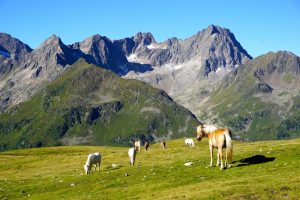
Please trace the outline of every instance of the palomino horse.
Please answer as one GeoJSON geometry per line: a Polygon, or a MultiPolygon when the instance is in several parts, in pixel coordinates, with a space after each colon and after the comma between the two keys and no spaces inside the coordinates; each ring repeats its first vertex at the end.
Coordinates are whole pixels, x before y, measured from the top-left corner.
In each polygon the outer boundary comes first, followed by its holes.
{"type": "Polygon", "coordinates": [[[210,133],[205,132],[202,128],[197,129],[197,140],[201,142],[202,137],[208,137],[209,139],[209,143],[210,155],[211,159],[210,164],[211,168],[213,165],[213,149],[214,147],[218,148],[217,161],[217,165],[218,167],[221,163],[220,170],[224,169],[223,160],[223,156],[222,149],[226,147],[225,167],[229,168],[232,160],[232,153],[233,147],[230,130],[226,128],[220,128],[210,133]]]}
{"type": "Polygon", "coordinates": [[[140,151],[141,149],[141,141],[140,140],[137,140],[133,141],[133,146],[137,152],[137,150],[140,151]]]}

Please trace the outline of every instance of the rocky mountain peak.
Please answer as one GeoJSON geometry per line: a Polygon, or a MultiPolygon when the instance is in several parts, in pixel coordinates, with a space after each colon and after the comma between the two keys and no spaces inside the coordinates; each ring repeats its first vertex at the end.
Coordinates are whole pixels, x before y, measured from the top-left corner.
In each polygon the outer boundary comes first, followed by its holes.
{"type": "Polygon", "coordinates": [[[97,34],[87,38],[83,41],[79,43],[76,43],[69,46],[74,50],[80,51],[85,54],[84,58],[89,62],[102,67],[109,68],[113,71],[117,73],[120,71],[119,67],[122,67],[128,63],[126,58],[122,51],[108,38],[107,37],[97,34]]]}
{"type": "MultiPolygon", "coordinates": [[[[184,65],[193,62],[198,68],[202,68],[201,74],[206,76],[212,72],[216,72],[218,68],[226,68],[229,70],[239,65],[252,58],[243,48],[228,29],[213,25],[211,25],[191,37],[184,40],[179,40],[176,38],[172,38],[162,43],[156,43],[151,33],[139,33],[133,37],[134,46],[131,50],[131,52],[126,51],[126,55],[132,60],[137,62],[140,61],[144,64],[149,64],[152,66],[159,67],[177,65],[184,65]]],[[[122,51],[129,49],[124,47],[125,42],[123,41],[122,51]]],[[[128,44],[126,47],[133,47],[128,44]]]]}
{"type": "Polygon", "coordinates": [[[210,25],[205,29],[199,32],[195,35],[185,40],[185,43],[190,46],[189,53],[188,55],[185,55],[185,57],[196,58],[204,58],[203,62],[204,64],[204,74],[208,75],[211,72],[215,72],[219,69],[226,68],[230,69],[244,63],[252,58],[236,39],[233,33],[229,29],[223,28],[219,26],[214,25],[210,25]]]}
{"type": "Polygon", "coordinates": [[[209,25],[207,28],[202,31],[200,32],[202,32],[209,35],[218,34],[225,35],[229,35],[230,33],[229,29],[223,28],[219,26],[213,25],[209,25]]]}
{"type": "Polygon", "coordinates": [[[56,45],[56,46],[61,44],[62,43],[61,39],[56,35],[54,34],[52,35],[48,38],[42,43],[41,44],[38,48],[40,48],[46,46],[52,45],[56,45]]]}
{"type": "Polygon", "coordinates": [[[92,51],[97,49],[97,46],[102,45],[100,46],[105,46],[110,43],[112,43],[110,39],[104,36],[102,36],[98,34],[92,36],[87,38],[79,44],[80,48],[81,51],[87,54],[89,54],[89,52],[93,52],[92,51]]]}
{"type": "MultiPolygon", "coordinates": [[[[61,41],[60,37],[59,37],[54,34],[53,34],[37,47],[32,53],[39,57],[40,60],[43,57],[45,57],[45,61],[50,59],[49,58],[49,57],[57,55],[69,54],[70,53],[70,49],[61,41]]],[[[67,61],[59,64],[62,64],[63,66],[66,64],[70,62],[66,60],[67,61]]],[[[70,59],[73,61],[71,62],[74,62],[74,59],[70,59]]],[[[68,57],[70,58],[70,56],[68,57]]],[[[43,58],[42,60],[44,60],[43,58]]]]}
{"type": "Polygon", "coordinates": [[[15,38],[8,34],[4,33],[0,33],[0,55],[4,56],[4,57],[13,59],[13,60],[17,61],[23,58],[31,52],[32,50],[30,47],[19,40],[15,38]]]}
{"type": "Polygon", "coordinates": [[[146,32],[142,33],[143,32],[138,32],[134,37],[133,39],[136,43],[140,45],[141,43],[143,46],[150,45],[152,43],[156,43],[156,42],[153,36],[150,32],[146,32]]]}
{"type": "Polygon", "coordinates": [[[270,77],[281,75],[288,74],[291,76],[295,76],[300,75],[300,57],[297,56],[290,52],[286,51],[280,51],[276,52],[270,52],[264,55],[258,57],[254,60],[253,61],[248,63],[249,67],[247,68],[254,70],[254,76],[260,80],[267,80],[272,78],[270,77]]]}

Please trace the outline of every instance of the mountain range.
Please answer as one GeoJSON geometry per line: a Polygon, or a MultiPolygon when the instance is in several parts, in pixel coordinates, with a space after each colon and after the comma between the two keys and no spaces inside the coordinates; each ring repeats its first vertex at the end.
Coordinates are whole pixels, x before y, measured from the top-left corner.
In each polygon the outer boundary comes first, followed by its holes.
{"type": "Polygon", "coordinates": [[[132,140],[137,139],[144,141],[155,141],[181,137],[187,137],[193,134],[194,128],[199,123],[195,116],[185,108],[177,104],[163,91],[152,87],[140,81],[122,79],[114,73],[110,71],[88,63],[84,60],[80,59],[64,71],[63,75],[58,77],[28,100],[19,104],[9,109],[0,116],[0,134],[1,138],[0,147],[4,149],[49,146],[86,144],[93,145],[130,145],[132,140]]]}
{"type": "MultiPolygon", "coordinates": [[[[299,81],[299,57],[289,52],[284,51],[266,54],[253,59],[236,39],[233,33],[228,29],[213,25],[210,25],[205,29],[186,39],[171,38],[163,42],[156,42],[152,34],[139,32],[135,36],[118,40],[111,40],[105,36],[95,35],[70,45],[65,45],[57,35],[52,35],[34,50],[19,40],[5,33],[0,33],[0,112],[8,122],[7,113],[18,112],[18,108],[26,102],[31,102],[58,79],[64,79],[80,62],[82,66],[91,64],[111,71],[124,79],[136,79],[147,83],[146,87],[156,87],[166,92],[165,96],[190,110],[202,123],[211,123],[232,128],[236,138],[247,140],[276,139],[299,137],[298,115],[299,81]]],[[[1,122],[1,134],[9,134],[10,130],[1,122]]],[[[90,87],[98,87],[98,83],[88,80],[90,87]]],[[[93,102],[88,95],[81,102],[93,102]]],[[[90,105],[80,105],[86,110],[91,109],[90,105]]],[[[113,85],[110,79],[104,80],[108,84],[113,85]]],[[[116,85],[106,90],[112,90],[121,85],[116,85]]],[[[99,93],[98,95],[105,97],[107,93],[99,93]]],[[[112,145],[113,141],[103,140],[112,145]]],[[[87,79],[96,77],[88,76],[87,79]]],[[[173,134],[177,137],[181,134],[173,134]]],[[[150,135],[154,133],[150,131],[150,135]]]]}

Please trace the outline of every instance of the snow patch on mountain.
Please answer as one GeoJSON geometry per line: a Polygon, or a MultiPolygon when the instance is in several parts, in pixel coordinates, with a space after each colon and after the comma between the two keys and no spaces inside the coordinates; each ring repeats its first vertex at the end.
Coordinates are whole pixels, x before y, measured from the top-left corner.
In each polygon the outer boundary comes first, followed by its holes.
{"type": "Polygon", "coordinates": [[[147,48],[152,50],[155,49],[167,49],[168,47],[168,46],[164,44],[152,43],[150,45],[146,46],[147,48]]]}

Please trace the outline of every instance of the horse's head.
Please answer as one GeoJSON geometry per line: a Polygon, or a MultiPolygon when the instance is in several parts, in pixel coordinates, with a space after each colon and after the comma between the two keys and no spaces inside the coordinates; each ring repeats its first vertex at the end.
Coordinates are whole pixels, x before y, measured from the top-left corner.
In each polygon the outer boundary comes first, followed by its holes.
{"type": "Polygon", "coordinates": [[[84,165],[84,169],[86,174],[90,173],[89,172],[89,166],[88,165],[84,165]]]}
{"type": "Polygon", "coordinates": [[[205,134],[203,129],[204,127],[205,126],[201,125],[197,127],[197,140],[200,141],[201,141],[202,137],[204,137],[205,134]]]}

